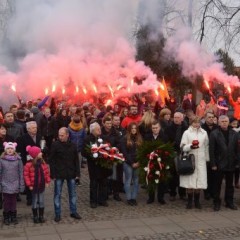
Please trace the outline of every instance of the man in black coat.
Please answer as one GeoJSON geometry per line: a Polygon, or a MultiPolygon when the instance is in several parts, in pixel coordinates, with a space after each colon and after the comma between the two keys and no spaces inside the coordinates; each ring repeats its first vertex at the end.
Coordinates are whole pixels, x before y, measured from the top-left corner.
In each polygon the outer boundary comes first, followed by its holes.
{"type": "MultiPolygon", "coordinates": [[[[167,141],[167,139],[164,133],[161,128],[160,122],[156,120],[157,121],[152,122],[151,126],[151,130],[152,132],[150,134],[146,135],[144,140],[149,141],[158,141],[162,143],[166,143],[167,141]]],[[[164,199],[164,195],[166,188],[166,182],[159,182],[157,190],[157,194],[158,202],[163,205],[163,204],[167,204],[166,203],[164,199]]],[[[149,193],[149,197],[147,201],[147,204],[150,204],[154,202],[155,194],[155,192],[151,192],[153,193],[149,193]]]]}
{"type": "Polygon", "coordinates": [[[13,113],[11,112],[6,112],[4,116],[4,120],[5,126],[7,130],[7,134],[13,138],[14,140],[15,142],[16,140],[16,139],[24,134],[24,130],[23,127],[15,122],[15,118],[13,113]]]}
{"type": "Polygon", "coordinates": [[[70,217],[77,219],[81,219],[80,215],[77,212],[77,198],[75,182],[80,176],[79,160],[78,155],[77,146],[69,141],[69,130],[65,127],[59,128],[58,136],[58,140],[53,143],[52,146],[49,157],[51,178],[54,180],[54,198],[55,218],[55,222],[59,222],[61,219],[61,199],[62,187],[65,179],[67,182],[68,192],[69,198],[70,212],[70,217]]]}
{"type": "MultiPolygon", "coordinates": [[[[165,134],[170,142],[172,142],[175,150],[178,155],[180,152],[180,145],[183,133],[188,128],[185,122],[184,121],[184,117],[182,113],[181,112],[177,112],[175,113],[174,114],[173,123],[165,129],[165,134]]],[[[186,190],[183,188],[179,186],[179,176],[177,173],[175,168],[174,168],[171,173],[172,177],[169,181],[170,195],[170,200],[173,201],[175,200],[177,194],[176,190],[178,187],[178,191],[180,199],[184,199],[186,195],[186,190]]]]}
{"type": "Polygon", "coordinates": [[[188,92],[187,97],[184,101],[183,99],[182,106],[182,107],[186,113],[187,110],[192,110],[195,114],[196,110],[196,104],[195,102],[192,98],[192,93],[190,92],[188,92]]]}
{"type": "MultiPolygon", "coordinates": [[[[37,133],[37,123],[34,121],[29,121],[31,122],[27,122],[26,125],[27,133],[17,139],[16,141],[18,145],[17,146],[17,152],[19,152],[22,160],[24,166],[27,163],[28,159],[28,154],[26,150],[27,145],[40,147],[40,137],[37,133]]],[[[26,196],[27,204],[29,207],[32,203],[32,193],[28,187],[26,187],[26,196]]]]}
{"type": "MultiPolygon", "coordinates": [[[[204,190],[204,196],[206,200],[208,200],[213,197],[213,175],[211,167],[210,162],[207,162],[207,188],[208,189],[204,190]]],[[[214,130],[218,128],[217,124],[214,124],[214,117],[215,117],[213,112],[207,112],[205,115],[205,122],[201,127],[207,132],[208,136],[209,137],[210,137],[210,133],[214,130]]]]}
{"type": "Polygon", "coordinates": [[[104,141],[100,138],[101,134],[101,130],[100,126],[97,122],[93,122],[95,123],[90,124],[90,134],[85,137],[82,153],[82,156],[86,158],[87,159],[88,169],[90,181],[90,204],[91,208],[96,208],[98,205],[107,207],[108,206],[107,199],[107,177],[108,177],[112,174],[112,170],[111,170],[104,168],[96,163],[97,159],[93,157],[93,155],[88,148],[93,144],[97,144],[98,146],[104,141]]]}
{"type": "Polygon", "coordinates": [[[210,159],[211,168],[212,168],[214,176],[213,191],[214,189],[214,211],[219,211],[221,206],[221,201],[220,197],[222,181],[225,176],[226,187],[225,188],[225,206],[233,210],[237,210],[237,208],[233,202],[234,191],[233,182],[233,177],[236,166],[239,166],[240,161],[239,148],[240,144],[237,133],[229,127],[229,118],[225,115],[221,115],[218,120],[219,128],[212,131],[210,135],[209,147],[210,159]]]}
{"type": "MultiPolygon", "coordinates": [[[[119,149],[120,142],[121,136],[119,132],[113,127],[112,123],[112,119],[111,117],[107,117],[102,119],[103,126],[101,130],[102,134],[100,135],[104,142],[110,143],[111,147],[116,147],[119,149]]],[[[108,181],[108,192],[109,196],[112,192],[113,194],[113,199],[117,201],[121,201],[119,194],[121,187],[121,181],[123,178],[123,168],[122,164],[114,164],[113,167],[113,173],[114,173],[108,181]]]]}

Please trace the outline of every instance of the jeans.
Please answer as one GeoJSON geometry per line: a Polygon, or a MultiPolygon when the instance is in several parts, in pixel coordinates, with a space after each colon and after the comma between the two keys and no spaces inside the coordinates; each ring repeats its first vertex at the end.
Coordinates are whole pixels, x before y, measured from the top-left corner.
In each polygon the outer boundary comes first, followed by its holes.
{"type": "Polygon", "coordinates": [[[39,208],[37,207],[41,208],[44,208],[44,192],[40,193],[32,193],[32,208],[39,208]]]}
{"type": "MultiPolygon", "coordinates": [[[[64,179],[56,179],[54,183],[54,204],[55,214],[56,216],[60,216],[61,214],[61,198],[62,188],[64,181],[64,179]]],[[[76,191],[75,186],[75,179],[66,179],[67,183],[69,199],[69,205],[71,214],[75,214],[77,211],[76,203],[77,199],[76,191]]]]}
{"type": "Polygon", "coordinates": [[[136,199],[138,193],[139,185],[138,169],[135,169],[131,167],[131,166],[126,163],[125,162],[123,166],[124,170],[125,180],[124,187],[127,199],[128,200],[132,199],[136,199]],[[131,187],[131,182],[133,186],[132,185],[132,190],[131,187]]]}

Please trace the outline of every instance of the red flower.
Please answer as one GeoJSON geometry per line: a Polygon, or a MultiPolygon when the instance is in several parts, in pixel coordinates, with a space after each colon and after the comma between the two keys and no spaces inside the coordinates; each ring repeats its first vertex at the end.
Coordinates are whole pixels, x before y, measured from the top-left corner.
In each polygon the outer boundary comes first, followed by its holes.
{"type": "Polygon", "coordinates": [[[151,162],[149,165],[149,168],[152,169],[154,168],[154,163],[151,162]]]}
{"type": "Polygon", "coordinates": [[[152,173],[151,175],[150,173],[148,176],[148,179],[152,179],[153,177],[152,173]]]}
{"type": "Polygon", "coordinates": [[[170,155],[168,151],[165,151],[165,155],[168,156],[170,155]]]}

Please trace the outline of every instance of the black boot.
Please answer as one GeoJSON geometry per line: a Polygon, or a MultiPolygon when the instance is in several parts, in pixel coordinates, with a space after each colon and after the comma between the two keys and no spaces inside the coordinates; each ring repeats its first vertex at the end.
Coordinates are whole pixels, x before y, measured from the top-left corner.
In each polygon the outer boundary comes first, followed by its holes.
{"type": "Polygon", "coordinates": [[[12,211],[14,212],[9,212],[11,218],[11,222],[14,224],[18,224],[17,215],[17,211],[12,211]]]}
{"type": "Polygon", "coordinates": [[[38,213],[38,209],[37,208],[33,208],[32,210],[33,216],[33,222],[35,223],[39,223],[38,213]]]}
{"type": "Polygon", "coordinates": [[[194,198],[195,208],[200,209],[202,209],[202,207],[199,200],[200,198],[200,193],[194,193],[194,198]]]}
{"type": "Polygon", "coordinates": [[[44,217],[44,208],[39,208],[39,223],[44,223],[45,222],[44,217]]]}
{"type": "Polygon", "coordinates": [[[2,193],[0,191],[0,209],[2,209],[3,204],[2,193]]]}
{"type": "Polygon", "coordinates": [[[187,194],[188,196],[188,202],[186,206],[186,209],[192,209],[193,193],[189,193],[187,194]]]}
{"type": "Polygon", "coordinates": [[[154,201],[155,196],[155,192],[149,192],[148,197],[147,204],[152,204],[154,201]]]}
{"type": "Polygon", "coordinates": [[[10,217],[9,212],[3,212],[4,223],[5,225],[9,225],[10,223],[10,217]]]}

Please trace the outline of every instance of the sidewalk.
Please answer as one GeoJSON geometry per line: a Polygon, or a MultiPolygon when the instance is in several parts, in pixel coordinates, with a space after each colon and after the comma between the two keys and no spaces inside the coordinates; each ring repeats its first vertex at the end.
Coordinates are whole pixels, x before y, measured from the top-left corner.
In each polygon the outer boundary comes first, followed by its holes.
{"type": "MultiPolygon", "coordinates": [[[[18,203],[19,224],[14,226],[6,226],[1,223],[0,235],[0,239],[21,240],[76,240],[81,239],[85,240],[92,239],[121,239],[125,240],[132,239],[179,239],[183,240],[192,239],[207,239],[211,240],[216,239],[240,239],[240,210],[235,211],[222,207],[221,211],[215,213],[212,209],[212,202],[202,200],[203,210],[194,209],[186,210],[184,201],[180,200],[173,202],[168,202],[168,195],[166,196],[167,204],[163,206],[156,202],[150,205],[146,204],[146,192],[141,188],[137,207],[128,206],[125,201],[119,203],[111,199],[109,201],[109,207],[99,207],[93,210],[89,206],[89,197],[87,169],[83,169],[82,186],[77,188],[78,198],[78,211],[83,220],[79,221],[73,219],[69,217],[68,199],[66,185],[64,185],[62,200],[62,219],[60,223],[54,223],[53,192],[53,183],[46,192],[45,198],[46,206],[46,212],[45,217],[47,221],[43,224],[32,224],[31,207],[26,206],[25,196],[22,196],[22,202],[18,203]]],[[[240,207],[240,190],[236,190],[236,204],[240,207]]],[[[124,200],[124,193],[122,197],[124,200]]]]}

